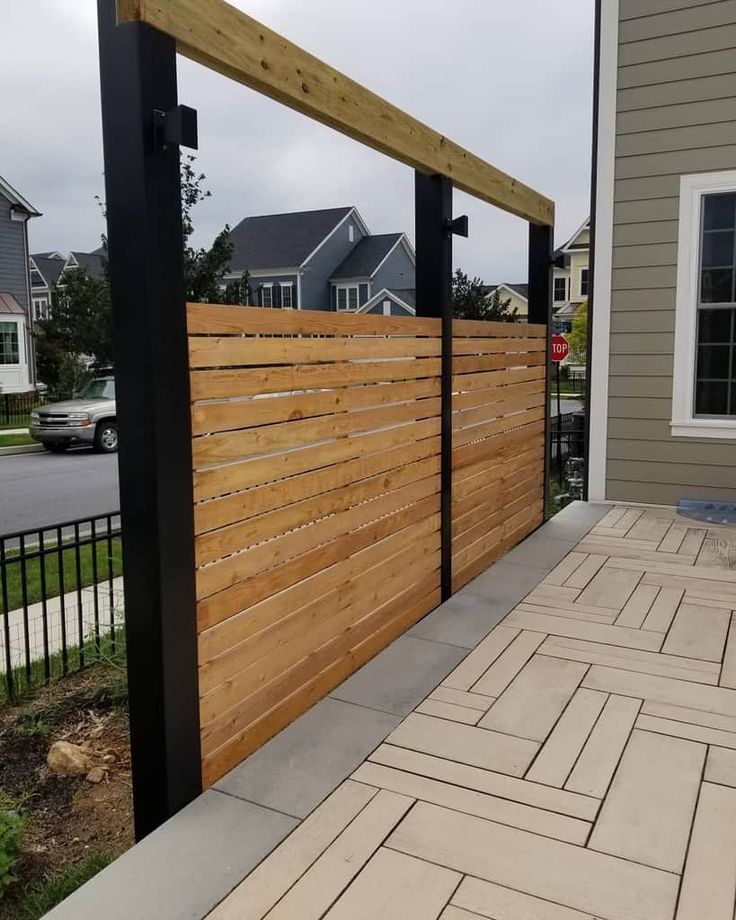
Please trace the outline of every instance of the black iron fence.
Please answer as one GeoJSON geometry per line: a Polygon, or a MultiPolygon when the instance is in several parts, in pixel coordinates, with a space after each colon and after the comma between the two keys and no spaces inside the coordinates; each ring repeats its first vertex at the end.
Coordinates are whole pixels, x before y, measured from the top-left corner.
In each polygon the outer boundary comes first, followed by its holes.
{"type": "Polygon", "coordinates": [[[0,426],[7,426],[17,424],[19,428],[28,425],[30,412],[42,403],[39,396],[34,392],[19,394],[0,394],[0,426]]]}
{"type": "Polygon", "coordinates": [[[567,459],[574,457],[586,459],[587,455],[586,445],[585,412],[573,412],[553,416],[551,420],[550,443],[550,473],[560,486],[564,485],[565,471],[565,466],[567,459]]]}
{"type": "Polygon", "coordinates": [[[119,511],[100,516],[61,523],[37,529],[0,536],[0,701],[12,699],[20,693],[48,682],[52,677],[61,676],[83,669],[91,662],[117,655],[124,650],[122,572],[122,558],[119,511]]]}

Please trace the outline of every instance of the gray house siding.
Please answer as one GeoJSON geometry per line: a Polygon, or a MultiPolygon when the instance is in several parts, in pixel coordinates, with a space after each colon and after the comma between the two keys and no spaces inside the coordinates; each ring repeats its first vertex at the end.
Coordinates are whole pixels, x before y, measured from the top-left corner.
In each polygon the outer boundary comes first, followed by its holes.
{"type": "Polygon", "coordinates": [[[415,287],[415,266],[401,243],[392,252],[373,278],[373,290],[377,292],[384,288],[391,289],[410,289],[415,287]]]}
{"type": "MultiPolygon", "coordinates": [[[[395,302],[391,301],[391,315],[405,317],[413,315],[407,311],[395,302]]],[[[376,314],[383,315],[383,303],[380,302],[366,312],[370,314],[376,314]]]]}
{"type": "Polygon", "coordinates": [[[306,263],[302,277],[302,309],[330,310],[335,308],[334,302],[331,302],[330,277],[332,273],[344,260],[350,252],[365,235],[356,221],[349,219],[341,224],[311,259],[306,263]],[[354,237],[352,243],[349,238],[349,225],[354,226],[354,237]]]}
{"type": "Polygon", "coordinates": [[[10,215],[11,207],[7,199],[0,194],[0,291],[11,293],[29,316],[28,289],[28,264],[25,239],[26,229],[26,222],[12,220],[10,215]]]}
{"type": "Polygon", "coordinates": [[[736,159],[736,0],[691,0],[684,9],[682,0],[620,0],[620,17],[614,200],[606,491],[609,499],[673,504],[681,497],[736,500],[736,441],[675,437],[670,435],[678,246],[677,247],[680,174],[735,169],[736,159]]]}

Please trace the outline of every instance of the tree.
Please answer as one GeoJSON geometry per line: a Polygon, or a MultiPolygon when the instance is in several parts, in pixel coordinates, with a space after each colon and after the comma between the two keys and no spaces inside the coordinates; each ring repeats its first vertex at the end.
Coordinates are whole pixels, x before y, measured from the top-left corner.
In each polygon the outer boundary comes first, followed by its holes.
{"type": "Polygon", "coordinates": [[[191,213],[193,208],[205,199],[211,197],[211,192],[203,186],[206,176],[202,173],[197,173],[194,168],[196,158],[192,155],[188,155],[181,160],[181,200],[184,247],[185,295],[188,301],[199,302],[221,302],[224,277],[229,269],[233,248],[229,238],[230,228],[227,224],[216,237],[211,247],[195,249],[189,243],[194,230],[191,213]]]}
{"type": "MultiPolygon", "coordinates": [[[[93,278],[81,268],[69,269],[61,276],[53,294],[53,304],[50,316],[37,322],[34,329],[36,356],[39,378],[48,385],[55,399],[70,397],[90,376],[89,366],[110,366],[113,359],[111,310],[107,261],[104,257],[102,278],[93,278]]],[[[229,269],[232,251],[227,224],[217,236],[209,249],[191,247],[190,240],[193,232],[192,209],[205,198],[211,197],[211,192],[203,187],[205,175],[194,170],[194,156],[186,156],[181,163],[181,194],[185,296],[188,301],[246,303],[250,295],[249,278],[247,271],[241,280],[227,286],[225,299],[222,292],[224,277],[229,269]]],[[[103,251],[107,254],[107,236],[102,234],[103,251]]],[[[105,216],[104,203],[100,201],[100,206],[105,216]]]]}
{"type": "Polygon", "coordinates": [[[456,318],[463,319],[515,321],[517,309],[510,309],[511,299],[503,300],[497,288],[490,296],[487,292],[487,287],[481,279],[476,277],[470,280],[467,274],[458,268],[453,275],[452,284],[452,297],[453,313],[456,318]]]}
{"type": "Polygon", "coordinates": [[[570,347],[571,364],[585,365],[587,361],[588,327],[588,303],[586,299],[579,307],[572,320],[571,332],[567,336],[570,347]]]}
{"type": "Polygon", "coordinates": [[[53,293],[53,306],[50,316],[35,323],[36,357],[39,378],[47,384],[55,398],[67,398],[82,386],[90,376],[89,366],[109,366],[113,359],[110,295],[105,263],[103,278],[93,278],[82,269],[69,269],[53,293]]]}

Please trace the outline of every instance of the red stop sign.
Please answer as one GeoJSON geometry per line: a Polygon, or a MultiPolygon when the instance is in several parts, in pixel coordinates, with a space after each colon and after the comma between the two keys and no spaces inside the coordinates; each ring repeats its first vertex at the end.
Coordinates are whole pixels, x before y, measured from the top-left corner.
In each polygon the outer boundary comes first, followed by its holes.
{"type": "Polygon", "coordinates": [[[569,353],[570,347],[566,338],[562,335],[557,334],[552,336],[551,341],[551,360],[554,362],[560,362],[564,360],[569,353]]]}

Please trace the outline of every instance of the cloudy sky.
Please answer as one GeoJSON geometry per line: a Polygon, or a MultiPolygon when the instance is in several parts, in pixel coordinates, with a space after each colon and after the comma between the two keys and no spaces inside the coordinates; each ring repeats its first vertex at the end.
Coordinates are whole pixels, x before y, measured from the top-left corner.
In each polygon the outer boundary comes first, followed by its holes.
{"type": "MultiPolygon", "coordinates": [[[[556,201],[558,243],[571,234],[587,215],[589,204],[593,0],[570,0],[550,6],[548,0],[308,0],[234,0],[241,8],[438,130],[556,201]]],[[[0,83],[3,87],[0,173],[44,214],[30,226],[31,250],[91,250],[98,245],[103,222],[94,196],[103,192],[95,0],[4,0],[0,16],[3,52],[0,58],[0,83]]],[[[213,195],[196,212],[196,242],[205,246],[225,223],[233,225],[247,215],[356,204],[372,232],[413,231],[413,178],[411,170],[182,58],[180,62],[180,101],[198,109],[200,130],[199,166],[213,195]]],[[[457,192],[454,211],[471,216],[471,239],[456,241],[455,264],[489,282],[526,280],[526,228],[523,222],[457,192]]]]}

